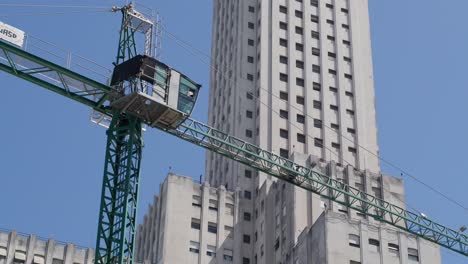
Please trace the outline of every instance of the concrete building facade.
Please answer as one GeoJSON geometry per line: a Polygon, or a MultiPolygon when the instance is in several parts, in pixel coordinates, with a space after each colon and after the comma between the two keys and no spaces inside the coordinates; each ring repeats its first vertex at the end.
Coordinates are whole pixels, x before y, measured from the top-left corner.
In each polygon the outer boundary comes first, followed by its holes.
{"type": "Polygon", "coordinates": [[[430,263],[440,263],[440,256],[438,247],[435,244],[381,224],[364,221],[349,220],[345,215],[329,211],[321,215],[312,228],[304,230],[300,236],[297,244],[294,249],[293,254],[294,263],[314,264],[333,263],[357,264],[361,263],[378,264],[382,263],[401,264],[430,263]]]}
{"type": "Polygon", "coordinates": [[[94,264],[94,250],[90,248],[79,247],[71,243],[60,242],[52,239],[46,239],[38,237],[34,235],[29,235],[21,234],[15,231],[10,231],[0,230],[0,264],[94,264]]]}
{"type": "Polygon", "coordinates": [[[239,200],[235,192],[226,191],[224,186],[217,188],[210,187],[208,183],[201,184],[196,182],[191,178],[173,174],[169,174],[161,185],[159,195],[155,196],[154,203],[150,206],[143,223],[139,227],[136,240],[136,260],[140,262],[160,264],[167,263],[234,263],[234,254],[242,251],[243,244],[240,239],[247,241],[248,237],[239,237],[237,232],[240,219],[253,221],[253,217],[248,215],[239,216],[239,200]]]}
{"type": "MultiPolygon", "coordinates": [[[[368,0],[215,0],[213,10],[212,47],[212,68],[210,86],[208,122],[211,126],[308,167],[314,167],[331,177],[404,208],[405,193],[403,183],[400,179],[380,173],[378,151],[372,57],[368,8],[368,0]]],[[[416,248],[418,261],[425,259],[424,264],[440,264],[439,248],[409,236],[366,216],[264,174],[217,154],[208,152],[206,156],[206,184],[200,185],[187,178],[170,175],[162,186],[161,191],[139,230],[137,261],[149,261],[153,263],[220,263],[265,264],[311,263],[336,264],[380,263],[384,264],[409,263],[404,254],[416,248]],[[220,197],[232,193],[233,216],[232,225],[235,234],[229,240],[224,230],[225,203],[220,197]],[[379,256],[375,255],[374,249],[364,245],[367,238],[362,230],[378,230],[380,247],[379,256]],[[388,242],[399,247],[399,260],[387,257],[388,242]],[[359,236],[359,257],[354,247],[348,248],[349,234],[359,236]],[[196,208],[186,201],[192,201],[193,195],[202,197],[202,205],[196,208]],[[212,234],[206,234],[209,223],[217,223],[216,239],[212,234]],[[219,202],[217,214],[209,210],[211,200],[219,202]],[[208,246],[216,248],[216,258],[206,256],[208,246]],[[192,218],[200,222],[200,229],[195,231],[190,228],[192,218]],[[232,257],[223,258],[225,248],[232,257]],[[334,229],[347,232],[333,233],[334,229]],[[421,253],[428,254],[428,258],[422,257],[421,253]]]]}

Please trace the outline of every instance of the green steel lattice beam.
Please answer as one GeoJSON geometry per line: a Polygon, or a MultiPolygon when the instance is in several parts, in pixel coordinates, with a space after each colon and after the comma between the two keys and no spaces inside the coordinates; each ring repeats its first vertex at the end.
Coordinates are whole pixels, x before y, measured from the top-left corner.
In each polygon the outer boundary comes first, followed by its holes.
{"type": "Polygon", "coordinates": [[[111,263],[116,264],[129,263],[133,263],[133,255],[136,232],[136,217],[138,198],[139,176],[143,143],[141,121],[134,117],[123,114],[115,113],[110,126],[107,132],[107,141],[104,176],[103,180],[96,249],[95,263],[111,263]]]}
{"type": "Polygon", "coordinates": [[[307,168],[239,139],[191,119],[188,119],[175,130],[160,129],[192,143],[239,162],[275,177],[289,182],[297,186],[355,210],[373,218],[440,245],[468,257],[468,236],[437,223],[427,218],[411,212],[334,179],[312,169],[307,168]]]}

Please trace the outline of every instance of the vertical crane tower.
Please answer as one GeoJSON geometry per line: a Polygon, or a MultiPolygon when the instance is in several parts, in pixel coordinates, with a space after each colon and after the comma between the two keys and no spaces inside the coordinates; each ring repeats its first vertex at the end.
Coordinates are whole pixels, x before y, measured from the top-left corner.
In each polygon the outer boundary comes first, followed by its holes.
{"type": "MultiPolygon", "coordinates": [[[[95,264],[110,263],[132,263],[136,230],[136,220],[138,199],[139,177],[143,146],[142,129],[142,121],[134,115],[129,115],[117,109],[112,115],[110,124],[107,131],[107,139],[104,170],[97,236],[95,264]]],[[[132,3],[121,8],[113,7],[113,12],[122,12],[122,18],[117,56],[114,65],[116,66],[137,56],[136,34],[144,34],[145,40],[145,55],[152,56],[154,23],[143,15],[134,9],[132,3]]],[[[114,98],[147,90],[147,86],[139,78],[135,77],[112,82],[115,93],[114,98]]]]}

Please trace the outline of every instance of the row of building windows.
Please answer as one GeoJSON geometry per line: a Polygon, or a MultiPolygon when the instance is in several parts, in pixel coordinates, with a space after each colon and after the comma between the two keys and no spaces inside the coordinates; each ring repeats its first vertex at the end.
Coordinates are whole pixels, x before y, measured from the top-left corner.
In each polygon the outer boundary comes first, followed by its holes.
{"type": "MultiPolygon", "coordinates": [[[[287,56],[280,55],[279,58],[279,62],[282,64],[288,65],[288,60],[289,60],[287,56]]],[[[296,60],[296,67],[300,69],[304,69],[304,62],[300,60],[296,60]]],[[[312,48],[312,54],[315,56],[320,56],[320,49],[316,48],[312,48]]],[[[336,59],[336,53],[330,52],[328,52],[328,57],[331,59],[336,59]]],[[[296,45],[296,50],[302,51],[303,49],[303,45],[298,43],[296,45]]],[[[350,63],[353,60],[349,57],[343,55],[343,60],[350,63]]],[[[254,63],[253,62],[253,57],[248,56],[248,62],[254,63]]],[[[320,66],[314,65],[314,69],[320,66]]],[[[317,72],[320,72],[320,68],[318,68],[317,72]]]]}
{"type": "MultiPolygon", "coordinates": [[[[200,250],[200,243],[195,241],[190,241],[189,252],[191,252],[195,254],[199,254],[200,250]]],[[[230,249],[225,249],[227,248],[223,249],[223,259],[227,261],[232,262],[233,260],[233,251],[230,249]]],[[[216,255],[216,248],[215,246],[207,245],[207,248],[206,255],[211,257],[215,257],[216,255]]]]}
{"type": "MultiPolygon", "coordinates": [[[[212,211],[217,212],[218,210],[218,201],[214,199],[209,199],[209,203],[208,207],[209,211],[212,211]]],[[[201,207],[202,205],[202,203],[201,196],[195,195],[193,195],[192,200],[192,206],[197,207],[201,207]]],[[[234,205],[231,203],[225,203],[225,213],[228,215],[234,215],[234,205]]]]}
{"type": "MultiPolygon", "coordinates": [[[[286,6],[282,5],[280,5],[279,10],[282,13],[287,14],[288,9],[286,6]]],[[[304,12],[297,10],[295,10],[295,16],[299,18],[302,18],[302,13],[304,12]]],[[[311,0],[311,5],[315,7],[318,7],[318,0],[311,0]]],[[[327,2],[326,7],[330,9],[334,9],[334,5],[327,2]]],[[[341,8],[341,12],[345,13],[343,14],[347,14],[349,13],[348,9],[344,8],[341,8]]],[[[302,2],[302,0],[301,1],[297,0],[295,1],[302,2]]]]}
{"type": "MultiPolygon", "coordinates": [[[[359,248],[361,247],[360,235],[350,234],[349,234],[349,246],[359,248]]],[[[408,248],[408,259],[414,261],[419,261],[419,254],[417,249],[412,248],[408,248]]],[[[368,241],[371,250],[375,250],[376,252],[380,252],[380,242],[379,240],[370,238],[368,241]]],[[[399,251],[400,249],[398,244],[392,243],[388,243],[388,251],[393,254],[397,256],[399,255],[399,251]]]]}

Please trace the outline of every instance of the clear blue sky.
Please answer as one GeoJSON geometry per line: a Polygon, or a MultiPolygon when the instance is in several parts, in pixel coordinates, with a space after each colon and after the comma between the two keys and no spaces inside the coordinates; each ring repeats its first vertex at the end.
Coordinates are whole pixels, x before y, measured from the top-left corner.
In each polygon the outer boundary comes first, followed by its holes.
{"type": "MultiPolygon", "coordinates": [[[[397,164],[422,180],[467,206],[468,166],[468,105],[466,101],[468,97],[468,19],[466,15],[468,4],[467,0],[371,0],[370,9],[371,15],[380,151],[381,156],[397,164]]],[[[1,204],[0,227],[73,242],[80,245],[94,247],[105,150],[105,129],[89,123],[89,109],[38,87],[0,72],[2,95],[0,110],[3,114],[0,132],[0,166],[1,170],[0,197],[1,204]]],[[[3,16],[22,13],[75,12],[83,9],[20,8],[0,7],[0,20],[20,28],[29,33],[79,53],[109,67],[115,56],[120,15],[110,13],[88,13],[42,16],[25,15],[9,17],[3,16]]],[[[145,133],[145,144],[141,183],[139,219],[141,219],[171,165],[177,173],[196,177],[204,172],[204,150],[157,131],[151,130],[145,133]]],[[[167,29],[206,53],[210,53],[211,12],[212,0],[173,0],[169,1],[142,1],[147,5],[158,9],[163,16],[167,29]]],[[[414,181],[406,179],[406,191],[409,204],[436,220],[454,228],[468,224],[468,212],[453,205],[414,181]]],[[[209,72],[208,66],[179,47],[169,38],[164,38],[163,60],[204,85],[195,114],[196,119],[206,121],[209,72]]],[[[27,0],[5,1],[0,2],[7,3],[111,6],[124,1],[62,0],[37,1],[27,0]]],[[[468,263],[468,259],[443,250],[444,263],[451,264],[468,263]]],[[[382,165],[383,170],[397,176],[400,172],[382,165]]]]}

